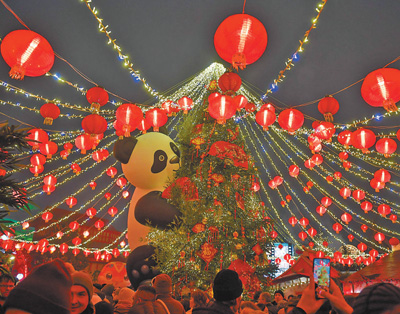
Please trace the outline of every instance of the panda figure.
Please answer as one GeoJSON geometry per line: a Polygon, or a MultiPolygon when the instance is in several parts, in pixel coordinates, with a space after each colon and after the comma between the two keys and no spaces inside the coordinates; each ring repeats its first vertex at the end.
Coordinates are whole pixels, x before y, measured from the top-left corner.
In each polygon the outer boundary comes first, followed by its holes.
{"type": "Polygon", "coordinates": [[[166,229],[175,220],[180,217],[180,211],[161,197],[162,192],[170,182],[174,179],[174,175],[180,166],[180,153],[178,147],[168,135],[158,132],[149,132],[137,137],[127,137],[117,141],[114,146],[113,152],[116,159],[121,162],[124,175],[127,179],[135,188],[130,204],[128,216],[128,240],[131,251],[141,245],[146,244],[145,240],[150,228],[148,225],[162,229],[166,229]]]}

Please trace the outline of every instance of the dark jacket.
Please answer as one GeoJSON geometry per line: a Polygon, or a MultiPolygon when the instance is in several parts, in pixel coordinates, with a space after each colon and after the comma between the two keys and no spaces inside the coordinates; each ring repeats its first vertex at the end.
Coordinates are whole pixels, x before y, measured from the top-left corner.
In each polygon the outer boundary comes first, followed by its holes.
{"type": "Polygon", "coordinates": [[[167,314],[167,312],[161,303],[157,301],[146,301],[133,305],[133,307],[129,310],[128,314],[167,314]]]}
{"type": "Polygon", "coordinates": [[[194,308],[192,311],[192,314],[234,314],[230,307],[222,303],[214,301],[210,301],[207,307],[194,308]]]}
{"type": "Polygon", "coordinates": [[[157,300],[160,300],[164,302],[168,309],[170,313],[171,314],[184,314],[186,313],[182,304],[178,301],[172,298],[172,296],[168,294],[164,295],[157,295],[157,300]]]}

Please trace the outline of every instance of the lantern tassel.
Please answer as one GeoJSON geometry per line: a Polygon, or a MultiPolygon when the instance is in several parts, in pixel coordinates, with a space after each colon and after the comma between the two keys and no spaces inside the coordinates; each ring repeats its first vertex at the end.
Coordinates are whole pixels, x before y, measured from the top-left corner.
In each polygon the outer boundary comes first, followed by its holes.
{"type": "Polygon", "coordinates": [[[333,115],[330,113],[325,113],[324,116],[326,122],[333,122],[334,118],[333,120],[333,115]]]}
{"type": "Polygon", "coordinates": [[[383,104],[384,109],[388,111],[389,112],[396,112],[398,109],[396,105],[393,101],[392,99],[387,99],[389,100],[385,100],[383,104]]]}
{"type": "Polygon", "coordinates": [[[23,80],[25,75],[25,69],[22,67],[18,65],[14,65],[11,69],[9,73],[9,76],[14,79],[23,80]]]}
{"type": "Polygon", "coordinates": [[[53,121],[53,118],[49,117],[46,117],[44,120],[43,124],[46,125],[52,125],[53,121]]]}

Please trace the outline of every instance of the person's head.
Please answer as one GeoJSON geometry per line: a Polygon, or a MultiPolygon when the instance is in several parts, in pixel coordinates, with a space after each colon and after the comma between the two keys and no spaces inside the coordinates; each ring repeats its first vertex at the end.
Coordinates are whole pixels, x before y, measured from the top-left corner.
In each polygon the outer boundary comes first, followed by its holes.
{"type": "Polygon", "coordinates": [[[264,293],[261,293],[259,298],[258,303],[263,304],[267,304],[271,302],[272,301],[271,296],[271,294],[267,292],[262,292],[264,293]]]}
{"type": "Polygon", "coordinates": [[[284,294],[282,290],[277,290],[276,292],[275,290],[274,297],[274,301],[277,303],[282,300],[284,299],[284,294]]]}
{"type": "Polygon", "coordinates": [[[190,303],[191,302],[187,299],[182,299],[180,302],[184,308],[185,312],[189,310],[191,308],[190,303]]]}
{"type": "Polygon", "coordinates": [[[228,269],[224,269],[217,273],[214,279],[213,285],[213,289],[214,299],[218,302],[222,302],[232,307],[236,310],[238,308],[243,290],[243,286],[241,281],[238,275],[235,271],[228,269]]]}
{"type": "Polygon", "coordinates": [[[353,307],[353,314],[358,314],[362,313],[367,314],[376,314],[391,310],[391,309],[400,304],[400,288],[390,283],[379,283],[367,287],[362,290],[360,294],[356,298],[353,307]]]}
{"type": "Polygon", "coordinates": [[[255,292],[253,296],[253,302],[257,303],[260,295],[261,295],[262,291],[260,290],[259,290],[255,292]]]}
{"type": "Polygon", "coordinates": [[[114,312],[114,308],[110,303],[105,301],[102,301],[95,304],[95,313],[98,314],[113,314],[114,312]]]}
{"type": "Polygon", "coordinates": [[[115,290],[115,289],[114,285],[110,284],[106,284],[101,290],[101,292],[102,292],[107,296],[112,297],[113,293],[115,290]]]}
{"type": "Polygon", "coordinates": [[[295,306],[296,308],[298,301],[299,303],[300,297],[291,295],[292,296],[289,301],[288,299],[287,307],[285,308],[285,312],[286,314],[290,312],[295,306]]]}
{"type": "Polygon", "coordinates": [[[196,290],[191,293],[190,304],[190,308],[205,307],[208,302],[208,298],[207,293],[201,290],[196,290]]]}
{"type": "Polygon", "coordinates": [[[125,288],[121,288],[116,299],[119,303],[122,302],[131,306],[133,305],[133,301],[135,294],[135,292],[131,289],[127,287],[123,287],[125,288]]]}
{"type": "Polygon", "coordinates": [[[139,286],[135,294],[133,303],[136,304],[143,302],[150,301],[155,301],[156,297],[156,291],[154,287],[145,285],[140,285],[142,286],[139,286]]]}
{"type": "Polygon", "coordinates": [[[155,288],[157,296],[158,295],[164,295],[171,294],[172,292],[172,281],[169,275],[165,274],[158,274],[153,280],[153,287],[155,288]]]}
{"type": "Polygon", "coordinates": [[[72,285],[71,276],[62,259],[57,259],[50,262],[38,266],[24,279],[16,286],[12,289],[3,306],[5,313],[10,314],[22,313],[61,314],[70,314],[70,289],[72,285]]]}
{"type": "Polygon", "coordinates": [[[71,314],[80,314],[84,312],[89,306],[91,299],[93,295],[93,290],[94,288],[90,275],[82,271],[78,271],[73,273],[72,274],[73,285],[71,288],[71,314]]]}
{"type": "Polygon", "coordinates": [[[242,301],[240,304],[240,309],[242,310],[248,308],[249,308],[253,310],[259,310],[259,307],[252,302],[250,301],[242,301]]]}

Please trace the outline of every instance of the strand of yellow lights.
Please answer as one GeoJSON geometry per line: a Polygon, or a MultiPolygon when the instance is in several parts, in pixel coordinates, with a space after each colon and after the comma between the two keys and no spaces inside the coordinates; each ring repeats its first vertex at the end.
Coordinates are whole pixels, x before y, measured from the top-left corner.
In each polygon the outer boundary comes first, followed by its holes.
{"type": "Polygon", "coordinates": [[[306,31],[304,36],[302,40],[299,40],[300,44],[296,50],[292,55],[285,63],[285,68],[279,72],[278,76],[273,82],[270,89],[268,89],[266,93],[260,97],[262,99],[266,99],[268,95],[276,90],[278,86],[278,84],[282,82],[285,77],[285,72],[292,69],[294,65],[294,61],[298,60],[298,54],[303,51],[303,47],[305,43],[307,43],[309,39],[309,35],[312,29],[315,29],[318,21],[327,1],[328,0],[321,0],[323,1],[317,5],[316,10],[318,13],[316,17],[312,21],[311,27],[306,31]]]}
{"type": "Polygon", "coordinates": [[[96,19],[98,23],[98,27],[100,32],[105,34],[108,39],[108,44],[112,45],[113,49],[117,51],[119,59],[123,62],[124,67],[127,67],[130,71],[131,75],[136,79],[141,81],[148,93],[149,93],[153,96],[165,101],[166,99],[161,95],[147,83],[145,79],[140,75],[139,71],[135,70],[132,63],[129,59],[128,56],[123,54],[120,46],[116,44],[116,39],[113,39],[110,35],[111,31],[107,30],[109,25],[104,26],[103,19],[99,18],[97,9],[94,7],[92,8],[90,4],[93,1],[89,0],[83,0],[87,7],[96,19]]]}
{"type": "Polygon", "coordinates": [[[106,250],[110,248],[111,247],[112,247],[125,236],[128,230],[127,227],[115,240],[103,248],[104,249],[106,250]]]}

